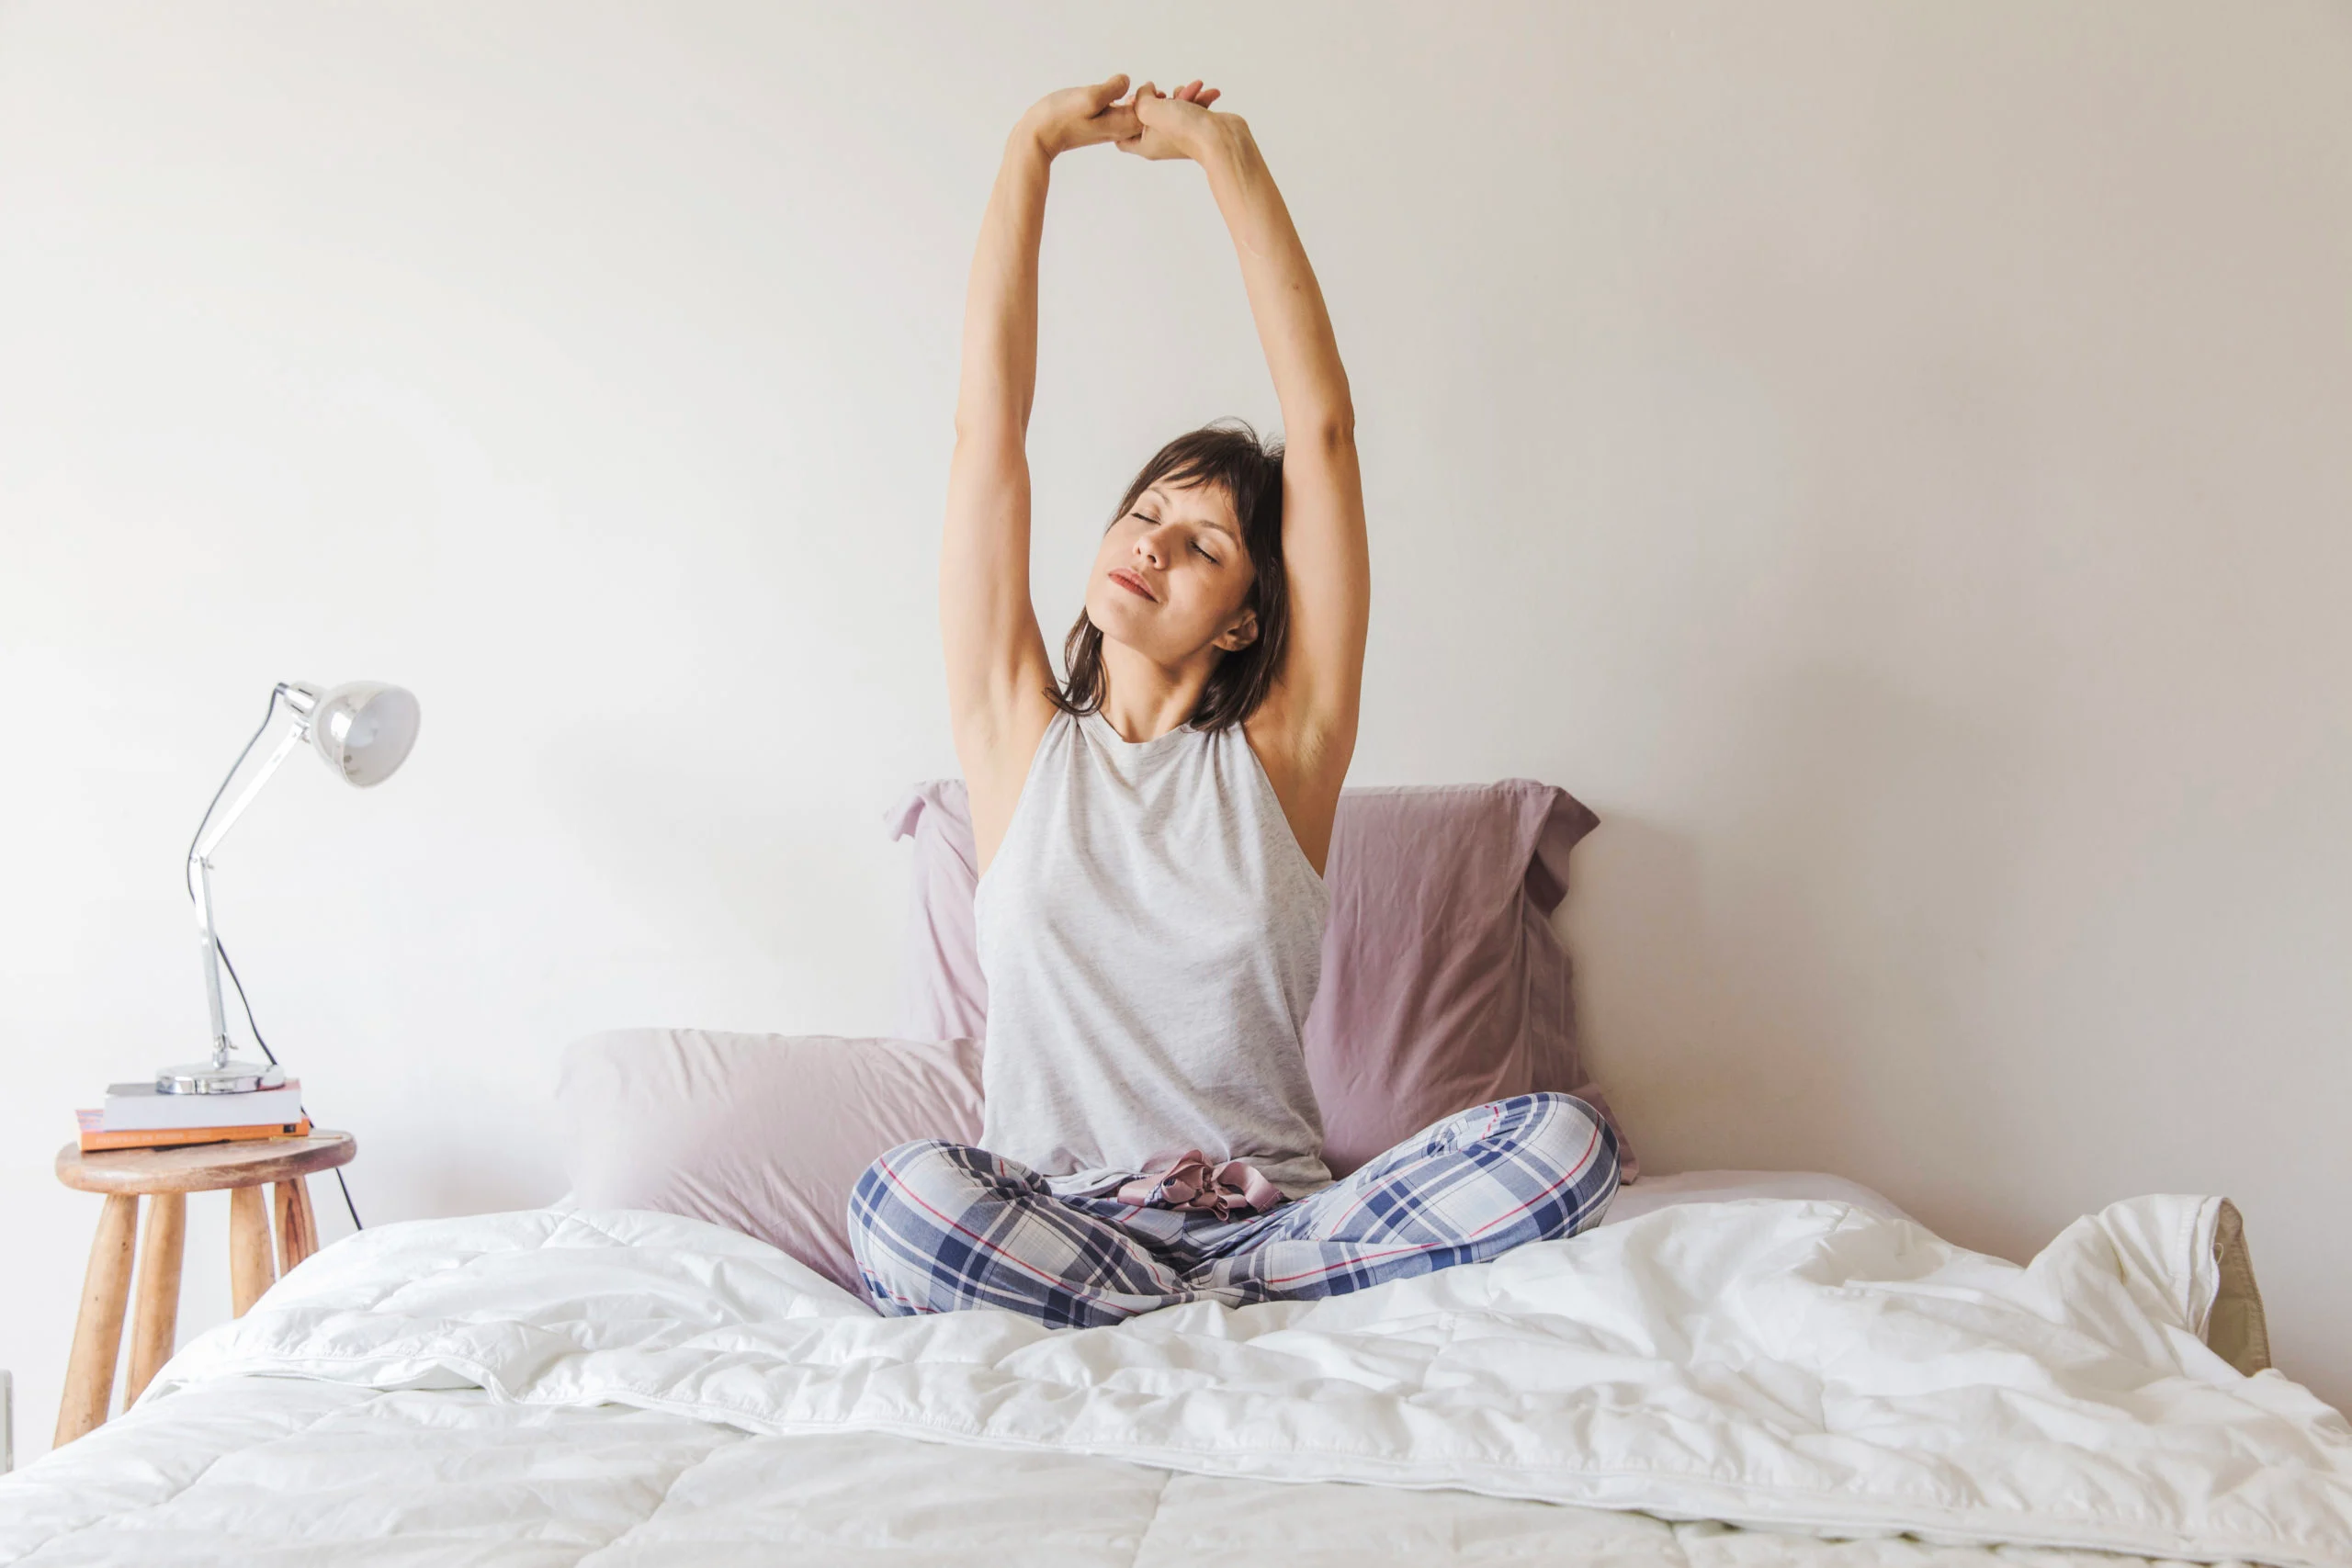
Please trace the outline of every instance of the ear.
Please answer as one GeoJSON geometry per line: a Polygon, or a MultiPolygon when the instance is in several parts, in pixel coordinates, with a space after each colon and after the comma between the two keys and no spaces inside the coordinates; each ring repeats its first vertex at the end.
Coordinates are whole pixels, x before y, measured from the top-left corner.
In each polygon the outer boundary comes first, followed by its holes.
{"type": "Polygon", "coordinates": [[[1259,637],[1259,626],[1255,609],[1244,611],[1238,621],[1216,639],[1215,646],[1229,652],[1238,652],[1254,643],[1259,637]]]}

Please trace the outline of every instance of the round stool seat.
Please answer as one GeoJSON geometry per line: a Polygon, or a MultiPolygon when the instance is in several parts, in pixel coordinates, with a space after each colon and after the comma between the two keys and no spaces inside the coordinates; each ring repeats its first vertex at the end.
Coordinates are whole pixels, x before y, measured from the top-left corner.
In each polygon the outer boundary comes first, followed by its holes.
{"type": "Polygon", "coordinates": [[[136,1263],[139,1285],[125,1404],[141,1393],[175,1349],[187,1193],[227,1190],[232,1310],[240,1316],[282,1275],[318,1250],[317,1226],[307,1189],[307,1176],[349,1163],[356,1142],[348,1133],[328,1131],[300,1138],[274,1138],[82,1153],[78,1142],[65,1145],[55,1160],[56,1176],[67,1187],[105,1195],[83,1292],[54,1442],[61,1448],[107,1420],[136,1263]],[[276,1238],[264,1192],[265,1185],[275,1188],[276,1238]],[[134,1236],[144,1206],[143,1235],[134,1236]]]}
{"type": "Polygon", "coordinates": [[[356,1140],[346,1132],[324,1132],[299,1139],[268,1139],[159,1148],[141,1148],[85,1153],[73,1142],[62,1147],[55,1163],[57,1178],[67,1187],[93,1192],[134,1195],[170,1192],[201,1192],[286,1181],[347,1164],[356,1155],[356,1140]]]}

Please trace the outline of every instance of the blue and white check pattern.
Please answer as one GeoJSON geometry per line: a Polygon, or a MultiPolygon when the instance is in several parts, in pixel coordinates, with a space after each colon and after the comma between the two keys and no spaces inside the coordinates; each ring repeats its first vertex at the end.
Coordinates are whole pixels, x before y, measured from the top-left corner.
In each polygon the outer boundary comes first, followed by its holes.
{"type": "Polygon", "coordinates": [[[1058,1197],[1027,1167],[973,1146],[933,1139],[903,1144],[883,1154],[857,1180],[850,1202],[851,1240],[869,1296],[885,1314],[908,1315],[987,1306],[1019,1312],[1054,1326],[1098,1326],[1179,1303],[1207,1299],[1231,1305],[1342,1294],[1381,1282],[1494,1257],[1525,1242],[1570,1236],[1600,1222],[1619,1183],[1616,1139],[1605,1120],[1582,1100],[1545,1091],[1511,1097],[1447,1117],[1329,1187],[1263,1213],[1220,1221],[1211,1213],[1132,1205],[1110,1197],[1058,1197]]]}

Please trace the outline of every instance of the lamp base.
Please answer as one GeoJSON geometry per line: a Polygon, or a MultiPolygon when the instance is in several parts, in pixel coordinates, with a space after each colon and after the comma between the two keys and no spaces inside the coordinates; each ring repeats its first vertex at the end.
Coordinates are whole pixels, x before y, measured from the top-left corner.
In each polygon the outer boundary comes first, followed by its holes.
{"type": "Polygon", "coordinates": [[[214,1095],[245,1093],[282,1087],[287,1079],[283,1069],[276,1066],[233,1060],[216,1062],[210,1059],[160,1068],[154,1079],[158,1093],[214,1095]]]}

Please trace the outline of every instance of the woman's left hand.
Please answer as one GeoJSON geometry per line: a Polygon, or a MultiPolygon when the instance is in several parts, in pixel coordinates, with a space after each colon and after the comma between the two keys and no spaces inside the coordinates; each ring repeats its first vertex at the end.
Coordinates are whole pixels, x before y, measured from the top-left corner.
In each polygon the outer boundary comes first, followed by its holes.
{"type": "Polygon", "coordinates": [[[1138,134],[1114,142],[1120,150],[1150,159],[1197,158],[1219,123],[1232,118],[1215,114],[1208,107],[1219,95],[1220,89],[1206,87],[1197,79],[1167,95],[1148,81],[1136,87],[1131,107],[1141,128],[1138,134]]]}

